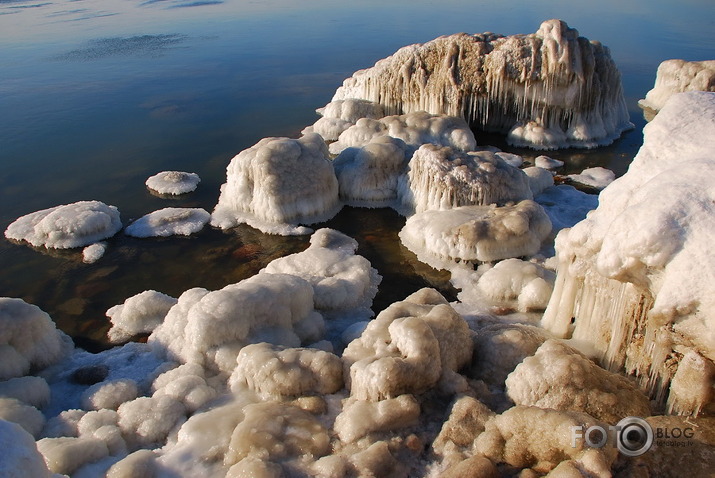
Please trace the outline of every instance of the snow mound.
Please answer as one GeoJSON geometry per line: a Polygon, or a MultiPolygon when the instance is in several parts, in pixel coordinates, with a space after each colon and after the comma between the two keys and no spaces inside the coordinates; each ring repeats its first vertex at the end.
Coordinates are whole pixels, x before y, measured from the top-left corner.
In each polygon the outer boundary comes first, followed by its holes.
{"type": "Polygon", "coordinates": [[[489,262],[508,258],[532,255],[539,251],[542,241],[551,233],[551,222],[541,206],[530,200],[525,200],[511,206],[467,206],[446,210],[429,210],[409,217],[399,235],[403,244],[417,255],[420,260],[437,268],[451,268],[454,262],[489,262]]]}
{"type": "Polygon", "coordinates": [[[537,33],[505,37],[489,33],[471,35],[463,33],[438,38],[424,44],[403,47],[390,57],[380,60],[371,68],[355,72],[335,93],[332,101],[358,98],[382,103],[387,114],[401,114],[418,111],[462,117],[484,129],[508,133],[508,141],[515,145],[543,149],[574,147],[592,147],[609,144],[625,130],[632,128],[621,84],[620,75],[607,47],[579,36],[578,32],[559,20],[549,20],[542,23],[537,33]]]}
{"type": "Polygon", "coordinates": [[[199,208],[164,208],[148,214],[131,223],[125,230],[125,234],[131,236],[140,238],[153,237],[166,237],[174,235],[183,235],[188,236],[198,232],[210,221],[211,215],[203,209],[199,208]]]}
{"type": "Polygon", "coordinates": [[[552,292],[555,279],[555,273],[536,263],[524,261],[514,258],[501,261],[478,278],[477,286],[485,296],[496,302],[517,301],[519,311],[542,310],[546,308],[552,292]]]}
{"type": "Polygon", "coordinates": [[[122,228],[119,211],[116,207],[107,205],[98,201],[81,201],[71,204],[58,206],[29,214],[19,218],[9,225],[5,232],[6,238],[21,241],[25,241],[36,247],[56,248],[61,249],[82,247],[113,236],[122,228]]]}
{"type": "Polygon", "coordinates": [[[197,187],[200,181],[199,174],[176,171],[164,171],[148,178],[145,183],[148,188],[160,194],[173,195],[179,195],[188,193],[194,191],[197,187]]]}
{"type": "Polygon", "coordinates": [[[433,209],[443,210],[462,206],[498,204],[533,198],[527,176],[519,169],[509,165],[493,153],[487,151],[466,153],[451,148],[425,144],[416,151],[409,164],[407,175],[401,177],[398,186],[398,195],[407,215],[433,209]]]}
{"type": "Polygon", "coordinates": [[[508,377],[506,381],[507,392],[514,404],[559,410],[568,410],[584,412],[597,419],[613,425],[628,416],[644,417],[651,415],[648,398],[638,389],[636,384],[628,378],[605,370],[580,353],[557,340],[551,339],[542,344],[533,356],[526,358],[508,377]]]}
{"type": "Polygon", "coordinates": [[[475,149],[476,141],[472,132],[467,124],[462,118],[438,114],[431,114],[424,111],[414,111],[403,115],[393,115],[378,119],[364,118],[358,119],[356,123],[341,133],[337,141],[330,144],[329,149],[332,154],[338,154],[346,148],[364,146],[377,137],[388,136],[402,140],[409,148],[410,154],[421,145],[428,143],[443,146],[449,146],[462,151],[470,151],[475,149]]]}
{"type": "Polygon", "coordinates": [[[421,393],[438,385],[444,390],[453,391],[463,385],[463,379],[456,372],[470,360],[472,353],[472,340],[468,325],[435,289],[423,289],[407,297],[404,301],[395,303],[384,310],[370,323],[359,338],[350,343],[343,353],[346,370],[349,370],[349,386],[352,397],[361,400],[377,401],[405,394],[421,393]]]}
{"type": "Polygon", "coordinates": [[[151,333],[156,327],[162,323],[169,310],[177,303],[177,299],[153,290],[148,290],[129,298],[122,304],[111,307],[106,313],[112,324],[111,328],[108,332],[108,337],[111,343],[121,343],[129,340],[136,335],[144,333],[151,333]]]}
{"type": "Polygon", "coordinates": [[[27,303],[20,299],[8,298],[0,298],[0,380],[4,380],[25,375],[32,371],[39,371],[59,361],[70,353],[73,347],[71,339],[57,328],[49,315],[36,306],[27,303]]]}
{"type": "MultiPolygon", "coordinates": [[[[674,95],[644,131],[645,141],[626,174],[601,192],[598,207],[573,228],[562,230],[557,237],[558,275],[554,291],[542,324],[557,335],[585,341],[595,347],[603,364],[609,369],[636,372],[643,384],[662,400],[681,356],[691,350],[711,362],[715,359],[715,254],[711,246],[715,217],[712,205],[715,198],[712,180],[715,168],[712,152],[715,148],[715,93],[691,92],[674,95]]],[[[696,411],[685,406],[683,412],[696,411]]]]}
{"type": "Polygon", "coordinates": [[[148,342],[156,348],[183,363],[191,362],[229,373],[233,372],[240,349],[248,344],[265,341],[291,347],[300,346],[302,342],[311,343],[321,338],[320,333],[324,328],[323,318],[314,308],[313,287],[305,280],[293,275],[263,273],[214,292],[199,288],[190,289],[180,296],[177,303],[168,313],[163,323],[152,332],[148,342]]]}
{"type": "Polygon", "coordinates": [[[221,194],[212,216],[211,224],[224,229],[246,223],[264,232],[285,235],[310,233],[309,229],[297,224],[309,224],[329,219],[339,211],[338,185],[325,143],[319,134],[312,133],[298,139],[278,138],[264,138],[255,145],[241,152],[232,159],[227,169],[227,181],[221,188],[221,194]]]}
{"type": "Polygon", "coordinates": [[[715,92],[715,60],[701,61],[686,61],[678,59],[665,60],[659,65],[654,86],[638,104],[642,107],[657,111],[662,109],[672,95],[682,92],[697,91],[715,92]]]}

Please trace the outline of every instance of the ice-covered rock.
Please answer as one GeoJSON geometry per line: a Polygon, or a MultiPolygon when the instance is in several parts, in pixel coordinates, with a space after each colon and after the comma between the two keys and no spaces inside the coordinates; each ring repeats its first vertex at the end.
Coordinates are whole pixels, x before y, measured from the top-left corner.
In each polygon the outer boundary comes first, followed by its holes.
{"type": "Polygon", "coordinates": [[[550,220],[540,205],[530,200],[524,200],[514,205],[498,207],[494,206],[466,206],[445,210],[428,210],[409,217],[399,235],[403,244],[417,255],[420,260],[437,268],[451,269],[454,262],[489,262],[508,258],[533,255],[539,251],[542,242],[551,232],[550,220]]]}
{"type": "Polygon", "coordinates": [[[101,258],[105,254],[107,246],[107,242],[97,242],[85,247],[82,252],[83,258],[83,262],[90,264],[95,262],[101,258]]]}
{"type": "Polygon", "coordinates": [[[168,434],[186,416],[186,410],[183,404],[177,399],[164,395],[156,397],[140,397],[122,404],[118,408],[118,425],[130,444],[137,447],[148,446],[156,446],[165,442],[168,434]]]}
{"type": "Polygon", "coordinates": [[[334,315],[347,312],[356,319],[360,317],[367,319],[373,315],[370,309],[382,278],[365,257],[355,254],[358,246],[357,241],[333,229],[324,228],[316,231],[311,237],[309,248],[302,252],[276,259],[266,266],[260,273],[281,274],[291,274],[306,280],[313,286],[314,294],[315,308],[328,315],[334,315]]]}
{"type": "Polygon", "coordinates": [[[385,116],[382,106],[378,103],[357,99],[347,99],[329,102],[325,107],[316,110],[322,117],[313,124],[302,131],[304,135],[312,132],[320,134],[327,141],[336,141],[342,132],[352,126],[361,118],[379,119],[385,116]]]}
{"type": "Polygon", "coordinates": [[[412,395],[400,395],[400,396],[375,402],[360,400],[353,400],[344,405],[342,412],[335,419],[334,429],[343,443],[351,443],[371,433],[389,431],[417,424],[420,413],[420,405],[412,395]]]}
{"type": "Polygon", "coordinates": [[[654,86],[639,103],[641,107],[657,111],[661,109],[672,95],[682,92],[697,91],[715,92],[715,60],[701,61],[686,61],[678,59],[665,60],[659,65],[654,86]]]}
{"type": "Polygon", "coordinates": [[[496,302],[517,301],[518,311],[542,310],[546,308],[552,292],[555,279],[555,273],[536,263],[524,261],[514,258],[501,261],[492,268],[484,272],[479,278],[477,286],[485,296],[496,302]]]}
{"type": "Polygon", "coordinates": [[[9,398],[16,399],[23,403],[40,409],[48,403],[50,399],[50,389],[45,379],[41,377],[31,376],[26,376],[8,379],[10,380],[0,381],[0,398],[9,398]]]}
{"type": "Polygon", "coordinates": [[[200,177],[195,173],[191,173],[176,171],[164,171],[150,177],[146,181],[146,186],[150,189],[160,194],[173,195],[179,195],[188,193],[194,191],[197,187],[200,181],[200,177]]]}
{"type": "Polygon", "coordinates": [[[45,368],[57,362],[63,358],[72,350],[73,346],[71,339],[57,328],[49,315],[36,306],[14,298],[0,298],[0,380],[4,380],[25,375],[32,371],[37,371],[45,368]]]}
{"type": "Polygon", "coordinates": [[[154,330],[148,340],[156,349],[184,363],[191,362],[230,373],[236,367],[236,359],[241,348],[248,344],[265,341],[279,345],[295,347],[300,346],[302,342],[311,343],[320,339],[324,326],[323,317],[314,310],[314,292],[310,283],[294,275],[263,273],[213,292],[200,288],[191,289],[183,293],[167,315],[163,323],[154,330]]]}
{"type": "Polygon", "coordinates": [[[588,168],[577,174],[572,174],[567,176],[568,178],[577,183],[597,189],[603,189],[615,180],[615,174],[610,170],[600,167],[595,167],[593,168],[588,168]]]}
{"type": "Polygon", "coordinates": [[[42,413],[36,408],[20,401],[14,398],[0,398],[0,419],[16,423],[26,430],[30,434],[37,438],[45,425],[45,419],[42,413]]]}
{"type": "Polygon", "coordinates": [[[174,235],[183,235],[187,236],[199,232],[210,221],[211,215],[203,209],[199,208],[163,208],[141,217],[126,227],[125,234],[130,236],[142,238],[151,237],[166,237],[174,235]]]}
{"type": "Polygon", "coordinates": [[[101,460],[109,454],[106,444],[102,441],[90,438],[60,437],[58,438],[43,438],[37,442],[37,448],[43,456],[48,467],[52,472],[64,475],[70,475],[83,465],[101,460]]]}
{"type": "Polygon", "coordinates": [[[523,172],[527,175],[530,188],[534,197],[538,196],[548,188],[554,185],[554,181],[553,174],[547,169],[536,166],[532,167],[523,168],[523,172]]]}
{"type": "Polygon", "coordinates": [[[621,84],[620,75],[607,47],[579,36],[578,32],[559,20],[547,20],[535,34],[504,36],[489,33],[470,35],[464,33],[441,37],[421,45],[403,47],[391,56],[379,61],[371,68],[359,71],[344,81],[333,97],[333,101],[357,98],[380,102],[388,115],[419,111],[463,117],[482,128],[509,133],[507,140],[516,145],[544,149],[571,147],[593,147],[610,143],[631,126],[621,84]]]}
{"type": "Polygon", "coordinates": [[[552,222],[552,230],[554,234],[564,228],[572,227],[577,223],[586,218],[587,213],[598,206],[598,196],[580,191],[570,185],[560,185],[547,188],[533,199],[542,206],[552,222]]]}
{"type": "Polygon", "coordinates": [[[331,353],[316,349],[278,347],[265,343],[246,345],[237,356],[237,365],[230,378],[229,383],[232,389],[249,388],[266,399],[287,398],[317,394],[319,395],[335,393],[343,387],[343,365],[340,358],[331,353]]]}
{"type": "Polygon", "coordinates": [[[399,177],[398,196],[407,215],[433,209],[449,209],[461,206],[499,204],[533,198],[527,176],[520,170],[509,165],[493,153],[486,151],[466,153],[452,148],[425,144],[416,151],[409,164],[407,175],[399,177]]]}
{"type": "Polygon", "coordinates": [[[605,370],[580,353],[557,340],[552,339],[543,343],[533,356],[526,358],[508,377],[506,381],[507,392],[514,404],[559,410],[570,410],[584,412],[597,419],[613,425],[622,419],[631,416],[644,417],[650,415],[649,400],[638,388],[635,382],[628,378],[605,370]]]}
{"type": "Polygon", "coordinates": [[[115,410],[123,403],[136,399],[140,393],[138,385],[133,379],[118,379],[100,382],[91,386],[84,391],[82,395],[82,406],[87,410],[93,410],[108,409],[115,410]]]}
{"type": "Polygon", "coordinates": [[[397,190],[398,178],[405,172],[407,163],[407,147],[403,141],[389,136],[377,136],[361,147],[350,147],[343,150],[332,163],[338,180],[340,198],[347,203],[356,206],[379,207],[392,206],[397,197],[397,190]]]}
{"type": "Polygon", "coordinates": [[[20,217],[8,226],[5,232],[6,238],[21,241],[25,241],[36,247],[56,248],[60,249],[82,247],[113,236],[122,228],[119,211],[116,207],[107,205],[98,201],[81,201],[71,204],[58,206],[42,210],[20,217]]]}
{"type": "Polygon", "coordinates": [[[351,147],[362,147],[379,137],[388,136],[402,140],[408,147],[408,155],[423,144],[433,144],[441,146],[448,146],[461,151],[472,151],[476,146],[474,135],[465,121],[460,117],[437,114],[431,114],[424,111],[413,111],[403,115],[391,115],[379,119],[361,118],[353,125],[340,134],[338,140],[329,146],[329,151],[334,154],[338,154],[346,148],[351,147]]]}
{"type": "Polygon", "coordinates": [[[564,166],[564,162],[544,155],[539,155],[541,156],[536,157],[534,162],[535,166],[550,170],[557,169],[564,166]]]}
{"type": "Polygon", "coordinates": [[[453,393],[463,386],[463,379],[456,372],[469,362],[472,354],[472,339],[467,323],[435,289],[423,289],[407,297],[404,301],[395,303],[384,310],[370,323],[360,337],[349,344],[343,354],[351,396],[359,400],[377,401],[405,394],[422,393],[438,385],[444,392],[453,393]]]}
{"type": "Polygon", "coordinates": [[[311,133],[298,139],[278,138],[264,138],[255,145],[241,152],[232,159],[227,169],[227,181],[221,188],[221,194],[212,215],[212,225],[227,229],[243,222],[268,233],[283,234],[307,234],[310,230],[297,224],[311,224],[329,219],[339,210],[338,185],[325,143],[319,134],[311,133]]]}
{"type": "Polygon", "coordinates": [[[214,398],[218,395],[217,389],[209,385],[207,374],[203,367],[195,363],[186,363],[162,373],[152,382],[153,397],[158,398],[162,396],[167,396],[179,401],[183,404],[187,411],[191,412],[195,411],[214,398]]]}
{"type": "Polygon", "coordinates": [[[28,477],[39,478],[54,478],[53,473],[49,471],[43,457],[38,451],[34,438],[17,424],[0,419],[0,449],[2,449],[2,455],[0,461],[3,477],[8,478],[24,478],[28,477]]]}
{"type": "Polygon", "coordinates": [[[486,422],[496,414],[475,398],[464,396],[456,400],[452,405],[448,419],[443,424],[439,434],[433,443],[433,449],[436,454],[444,456],[456,453],[461,453],[471,449],[474,441],[479,434],[484,431],[486,422]]]}
{"type": "Polygon", "coordinates": [[[151,333],[157,326],[161,324],[171,308],[177,303],[177,299],[153,290],[148,290],[129,298],[122,304],[114,306],[107,310],[106,314],[112,324],[108,334],[109,342],[116,343],[125,342],[138,334],[151,333]]]}
{"type": "MultiPolygon", "coordinates": [[[[712,205],[715,198],[712,178],[715,173],[715,93],[691,92],[674,95],[653,121],[644,128],[645,141],[626,174],[600,193],[598,208],[571,229],[562,230],[557,237],[558,273],[554,292],[542,322],[545,328],[562,337],[570,337],[592,344],[606,367],[615,370],[623,368],[639,376],[642,384],[662,399],[684,353],[692,351],[711,363],[715,358],[715,254],[711,246],[715,215],[712,205]]],[[[706,403],[690,403],[677,409],[694,412],[706,403]]]]}

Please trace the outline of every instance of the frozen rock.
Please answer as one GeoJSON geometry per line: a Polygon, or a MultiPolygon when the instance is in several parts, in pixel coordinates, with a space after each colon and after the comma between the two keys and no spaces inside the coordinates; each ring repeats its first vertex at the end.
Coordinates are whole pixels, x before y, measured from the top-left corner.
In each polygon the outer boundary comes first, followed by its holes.
{"type": "Polygon", "coordinates": [[[46,421],[46,423],[42,433],[42,438],[56,438],[64,436],[71,437],[76,437],[79,435],[78,428],[78,424],[81,419],[87,412],[86,410],[72,409],[63,411],[46,421]]]}
{"type": "Polygon", "coordinates": [[[314,308],[313,287],[305,280],[293,275],[262,273],[238,283],[229,285],[220,290],[211,292],[200,288],[190,289],[181,295],[178,302],[168,313],[163,323],[154,330],[149,340],[157,349],[182,362],[192,362],[211,368],[231,373],[236,365],[236,358],[241,348],[248,344],[264,341],[291,347],[300,346],[302,342],[311,343],[321,339],[316,334],[324,330],[323,318],[314,308]]]}
{"type": "Polygon", "coordinates": [[[255,145],[243,151],[233,158],[227,169],[227,181],[221,188],[220,197],[212,216],[212,225],[226,229],[242,223],[246,223],[267,233],[284,234],[307,234],[309,229],[297,225],[315,223],[329,219],[339,211],[338,184],[332,166],[328,158],[329,154],[322,138],[313,132],[298,139],[278,138],[264,138],[255,145]]]}
{"type": "Polygon", "coordinates": [[[134,400],[121,404],[117,411],[119,415],[118,424],[128,442],[139,447],[144,446],[156,446],[164,443],[169,433],[173,429],[185,418],[186,410],[181,402],[169,396],[161,396],[157,397],[140,397],[134,400]]]}
{"type": "Polygon", "coordinates": [[[452,406],[448,419],[443,424],[438,436],[433,443],[433,449],[437,455],[447,456],[452,453],[458,453],[470,450],[476,437],[484,431],[486,422],[496,414],[475,398],[464,396],[456,400],[452,406]]]}
{"type": "Polygon", "coordinates": [[[153,397],[167,396],[181,402],[189,412],[194,412],[208,402],[216,397],[218,393],[216,389],[209,385],[204,369],[200,365],[193,363],[187,363],[167,371],[159,375],[153,382],[152,387],[154,392],[153,397]]]}
{"type": "Polygon", "coordinates": [[[52,472],[66,475],[70,475],[76,470],[85,464],[95,462],[100,460],[108,455],[108,450],[104,442],[95,439],[67,437],[59,438],[43,438],[37,442],[37,448],[42,455],[49,468],[52,472]]]}
{"type": "Polygon", "coordinates": [[[199,232],[211,220],[211,215],[203,209],[199,208],[164,208],[145,215],[130,224],[124,231],[126,235],[140,238],[153,237],[166,237],[174,235],[183,235],[187,236],[199,232]]]}
{"type": "Polygon", "coordinates": [[[667,405],[669,413],[685,414],[692,413],[696,415],[708,405],[712,405],[715,401],[715,392],[712,385],[715,381],[715,364],[693,350],[686,350],[670,385],[670,392],[667,405]]]}
{"type": "Polygon", "coordinates": [[[82,252],[83,258],[83,262],[90,264],[95,262],[101,258],[105,254],[107,246],[106,242],[97,242],[85,247],[82,252]]]}
{"type": "Polygon", "coordinates": [[[122,304],[111,307],[106,313],[112,324],[111,328],[108,332],[108,337],[111,343],[121,343],[129,340],[136,335],[144,333],[151,333],[157,326],[161,324],[169,311],[179,300],[165,294],[152,290],[148,290],[129,298],[122,304]]]}
{"type": "Polygon", "coordinates": [[[420,413],[420,405],[412,395],[402,395],[395,398],[374,402],[359,400],[355,400],[345,404],[342,411],[335,419],[334,429],[343,443],[351,443],[371,433],[389,431],[417,424],[420,413]]]}
{"type": "Polygon", "coordinates": [[[569,337],[591,344],[596,350],[602,363],[611,370],[625,369],[639,376],[642,384],[662,400],[681,356],[672,352],[679,347],[693,350],[711,362],[715,359],[715,305],[712,300],[715,295],[715,254],[711,246],[715,215],[712,207],[713,197],[712,177],[715,173],[712,152],[715,148],[715,93],[691,92],[674,95],[653,121],[644,128],[645,141],[626,174],[600,193],[598,208],[571,229],[565,229],[557,236],[558,272],[555,289],[541,324],[558,336],[569,337]]]}
{"type": "Polygon", "coordinates": [[[524,261],[514,258],[501,261],[492,268],[484,272],[478,280],[477,285],[484,295],[496,302],[517,301],[519,311],[542,310],[546,308],[553,289],[555,278],[555,273],[536,263],[524,261]]]}
{"type": "Polygon", "coordinates": [[[654,88],[647,92],[645,99],[638,101],[641,107],[657,111],[662,109],[672,95],[682,92],[695,91],[715,92],[715,60],[701,61],[686,61],[678,59],[662,61],[658,68],[654,88]]]}
{"type": "Polygon", "coordinates": [[[164,171],[150,177],[146,181],[146,186],[150,189],[160,194],[175,195],[179,195],[188,193],[194,191],[197,187],[200,181],[199,174],[176,171],[164,171]]]}
{"type": "Polygon", "coordinates": [[[82,406],[87,410],[93,410],[108,409],[115,410],[123,403],[136,399],[139,395],[139,389],[137,383],[131,379],[118,379],[98,383],[87,388],[82,395],[82,406]]]}
{"type": "Polygon", "coordinates": [[[82,247],[113,236],[122,228],[119,211],[116,207],[107,205],[98,201],[81,201],[74,203],[55,207],[39,211],[20,217],[7,227],[5,234],[6,238],[21,241],[25,241],[36,247],[56,248],[61,249],[82,247]]]}
{"type": "Polygon", "coordinates": [[[354,206],[373,207],[392,206],[397,197],[397,186],[399,177],[405,172],[407,163],[406,153],[407,147],[402,140],[386,136],[377,136],[361,147],[350,147],[343,150],[333,162],[339,185],[340,199],[354,206]]]}
{"type": "Polygon", "coordinates": [[[541,155],[536,157],[534,162],[535,166],[546,169],[551,170],[560,168],[564,166],[564,162],[556,159],[554,159],[545,155],[541,155]]]}
{"type": "Polygon", "coordinates": [[[579,174],[568,175],[567,177],[577,183],[597,189],[603,189],[615,180],[615,174],[610,170],[600,167],[595,167],[593,168],[588,168],[584,170],[579,174]]]}
{"type": "Polygon", "coordinates": [[[592,147],[609,144],[625,130],[632,127],[622,89],[620,75],[607,47],[579,36],[578,32],[559,20],[548,20],[533,34],[504,37],[490,33],[471,35],[464,33],[441,37],[421,45],[403,47],[391,56],[379,61],[371,68],[357,72],[336,91],[332,101],[357,98],[380,102],[388,115],[424,110],[430,113],[461,116],[483,129],[509,133],[508,141],[516,145],[544,149],[571,147],[592,147]]]}
{"type": "Polygon", "coordinates": [[[425,144],[416,151],[410,162],[407,175],[401,177],[398,186],[398,196],[407,214],[417,213],[432,209],[444,210],[461,206],[498,204],[533,198],[527,177],[522,171],[509,165],[492,153],[487,151],[466,153],[451,148],[425,144]]]}
{"type": "Polygon", "coordinates": [[[487,262],[508,258],[533,255],[539,251],[542,242],[551,232],[550,220],[540,205],[530,200],[525,200],[511,206],[467,206],[444,210],[429,210],[409,217],[399,235],[403,244],[417,255],[420,260],[437,268],[450,268],[454,262],[487,262]]]}
{"type": "Polygon", "coordinates": [[[473,151],[476,146],[476,141],[472,132],[467,124],[462,118],[438,114],[430,114],[424,111],[413,111],[406,114],[389,116],[379,119],[361,118],[352,126],[341,133],[337,141],[329,145],[330,153],[338,154],[346,148],[351,147],[363,147],[379,137],[388,136],[402,140],[408,146],[408,156],[421,145],[429,143],[440,146],[448,146],[461,151],[473,151]]]}
{"type": "Polygon", "coordinates": [[[0,398],[12,398],[39,409],[46,405],[50,399],[50,389],[46,381],[42,377],[28,376],[14,378],[0,382],[0,398]]]}
{"type": "Polygon", "coordinates": [[[401,395],[421,393],[438,385],[447,393],[453,393],[464,384],[456,372],[469,362],[472,354],[472,343],[471,334],[465,321],[438,292],[432,289],[422,289],[403,300],[391,305],[370,322],[360,338],[350,343],[343,353],[343,359],[349,372],[351,394],[355,399],[376,401],[401,395]]]}
{"type": "Polygon", "coordinates": [[[71,339],[57,328],[49,315],[36,306],[27,303],[20,299],[10,298],[0,298],[0,380],[4,380],[25,375],[29,372],[43,369],[57,362],[66,356],[73,348],[71,339]]]}
{"type": "Polygon", "coordinates": [[[53,474],[48,469],[43,457],[38,451],[33,437],[17,424],[0,419],[0,449],[2,449],[2,455],[0,462],[4,478],[53,478],[53,474]]]}
{"type": "Polygon", "coordinates": [[[523,164],[523,157],[516,154],[503,152],[499,151],[494,154],[511,166],[518,168],[523,164]]]}
{"type": "Polygon", "coordinates": [[[40,433],[45,425],[45,419],[42,413],[35,407],[26,404],[14,398],[0,398],[0,419],[16,423],[26,430],[29,433],[35,437],[39,437],[40,433]]]}
{"type": "Polygon", "coordinates": [[[543,343],[533,356],[526,358],[508,377],[506,381],[507,393],[515,404],[560,410],[568,410],[584,412],[597,419],[613,425],[628,416],[644,417],[650,415],[649,400],[630,379],[605,370],[580,353],[557,340],[551,339],[543,343]]]}
{"type": "Polygon", "coordinates": [[[303,130],[302,134],[307,134],[313,132],[320,134],[326,141],[336,141],[342,132],[352,126],[361,118],[379,119],[385,116],[383,108],[380,104],[358,99],[347,99],[334,101],[329,103],[324,107],[316,110],[322,117],[311,126],[303,130]]]}
{"type": "Polygon", "coordinates": [[[391,454],[387,441],[378,441],[369,446],[368,448],[351,456],[350,461],[356,472],[357,476],[380,476],[400,478],[407,477],[404,468],[396,458],[391,454]]]}
{"type": "Polygon", "coordinates": [[[152,450],[139,450],[130,454],[110,467],[106,474],[106,478],[133,478],[137,477],[146,478],[152,478],[155,476],[156,466],[155,462],[156,455],[152,450]]]}
{"type": "Polygon", "coordinates": [[[546,169],[539,167],[529,167],[522,170],[527,175],[530,188],[534,197],[538,196],[548,188],[554,185],[554,181],[553,174],[546,169]]]}
{"type": "Polygon", "coordinates": [[[538,472],[544,473],[553,469],[561,462],[574,458],[578,459],[585,453],[595,454],[592,460],[601,464],[601,468],[609,469],[617,455],[617,449],[612,442],[599,449],[592,449],[587,447],[584,440],[572,440],[572,427],[581,427],[585,430],[592,426],[600,426],[607,430],[608,425],[594,419],[585,413],[548,410],[535,407],[516,406],[492,418],[486,423],[484,432],[477,437],[474,447],[474,451],[482,454],[496,463],[504,463],[517,468],[531,468],[538,472]]]}
{"type": "Polygon", "coordinates": [[[242,478],[246,477],[259,478],[284,478],[285,476],[283,469],[280,465],[269,461],[265,461],[257,457],[252,456],[248,456],[232,466],[226,474],[226,478],[242,478]]]}
{"type": "Polygon", "coordinates": [[[283,348],[264,343],[245,346],[237,357],[237,366],[230,378],[229,383],[232,389],[248,388],[256,392],[265,399],[275,399],[297,397],[316,394],[332,394],[343,388],[342,362],[340,358],[328,352],[313,349],[283,348]]]}

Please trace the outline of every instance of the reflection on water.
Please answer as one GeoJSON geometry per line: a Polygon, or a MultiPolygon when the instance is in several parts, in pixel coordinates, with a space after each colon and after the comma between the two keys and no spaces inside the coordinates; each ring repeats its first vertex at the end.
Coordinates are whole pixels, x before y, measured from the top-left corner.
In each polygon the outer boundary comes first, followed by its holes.
{"type": "MultiPolygon", "coordinates": [[[[0,230],[4,230],[14,218],[37,210],[81,200],[98,200],[119,207],[124,223],[166,206],[213,208],[232,156],[267,136],[297,136],[303,127],[316,121],[314,109],[327,103],[344,78],[407,45],[450,33],[494,31],[505,34],[533,32],[545,18],[563,18],[585,36],[607,44],[622,73],[629,108],[636,127],[611,146],[591,151],[561,151],[548,154],[567,163],[564,174],[601,164],[621,175],[640,145],[643,120],[636,103],[652,85],[658,63],[669,58],[700,60],[715,57],[711,21],[714,8],[710,0],[694,0],[685,5],[645,2],[539,2],[446,0],[438,4],[425,0],[366,1],[339,3],[322,0],[289,1],[95,0],[91,2],[0,0],[0,169],[0,230]],[[203,180],[194,194],[170,199],[152,196],[143,184],[146,178],[163,170],[196,171],[203,180]]],[[[120,235],[110,240],[106,255],[93,265],[82,264],[80,251],[42,251],[0,240],[0,295],[22,298],[45,309],[71,335],[84,338],[87,345],[102,340],[109,324],[103,313],[110,307],[148,288],[176,296],[190,287],[218,289],[256,273],[272,259],[307,248],[308,238],[267,236],[245,226],[226,233],[209,228],[191,238],[135,239],[120,235]]],[[[433,285],[454,299],[447,275],[420,264],[396,237],[405,220],[388,209],[369,210],[347,208],[327,224],[359,240],[359,253],[368,258],[384,277],[374,306],[377,311],[421,287],[433,285]]],[[[509,148],[499,136],[478,135],[480,144],[492,144],[532,159],[540,153],[509,148]]]]}

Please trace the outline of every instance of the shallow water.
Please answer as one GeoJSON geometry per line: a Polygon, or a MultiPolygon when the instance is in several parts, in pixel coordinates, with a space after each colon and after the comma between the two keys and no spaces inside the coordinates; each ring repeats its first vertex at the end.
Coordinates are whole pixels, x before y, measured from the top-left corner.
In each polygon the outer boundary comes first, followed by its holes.
{"type": "MultiPolygon", "coordinates": [[[[456,0],[334,3],[326,0],[289,1],[150,0],[44,1],[0,0],[0,229],[28,212],[81,200],[96,199],[119,207],[124,222],[167,206],[214,208],[229,159],[265,136],[293,136],[317,118],[314,109],[327,103],[344,78],[407,45],[451,33],[492,31],[506,34],[535,32],[542,20],[561,17],[585,36],[608,45],[620,69],[634,128],[610,147],[587,151],[560,151],[549,155],[569,162],[569,173],[600,164],[622,175],[641,143],[644,121],[636,103],[653,84],[658,63],[669,58],[696,60],[715,58],[714,38],[715,6],[711,0],[615,2],[496,2],[456,0]],[[143,184],[147,177],[166,169],[193,171],[203,178],[196,192],[178,199],[164,199],[151,195],[143,184]]],[[[226,233],[208,228],[192,238],[136,239],[119,235],[111,240],[107,255],[94,265],[82,264],[80,251],[42,251],[0,240],[0,295],[22,298],[45,309],[65,331],[89,346],[101,341],[107,329],[106,309],[143,290],[156,289],[174,296],[191,287],[219,288],[253,274],[274,258],[306,248],[307,238],[267,236],[245,226],[226,233]]],[[[398,243],[396,233],[405,221],[391,210],[359,210],[347,208],[327,224],[358,238],[360,250],[384,276],[375,305],[376,311],[428,284],[452,295],[446,275],[421,264],[398,243]]],[[[539,154],[507,147],[498,136],[485,136],[478,139],[531,158],[539,154]]]]}

